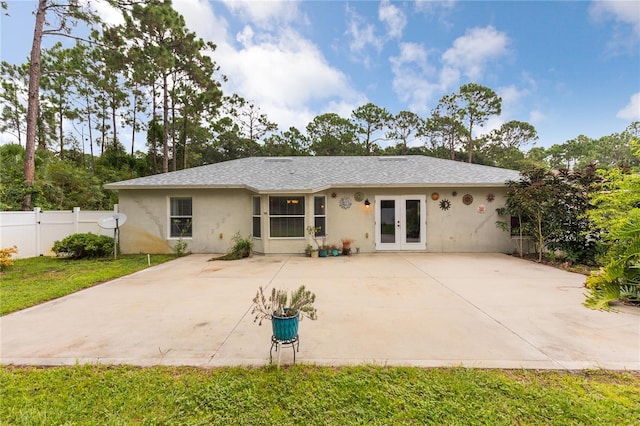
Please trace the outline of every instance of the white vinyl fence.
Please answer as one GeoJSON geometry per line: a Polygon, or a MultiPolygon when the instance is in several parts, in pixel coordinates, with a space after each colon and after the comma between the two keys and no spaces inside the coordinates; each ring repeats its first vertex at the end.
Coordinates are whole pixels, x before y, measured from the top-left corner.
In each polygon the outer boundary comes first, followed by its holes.
{"type": "Polygon", "coordinates": [[[24,258],[54,255],[51,249],[55,241],[61,240],[70,235],[77,233],[91,233],[113,237],[114,229],[102,229],[98,224],[98,219],[106,215],[117,213],[118,205],[114,205],[114,211],[82,211],[77,207],[70,211],[43,211],[37,207],[31,212],[0,212],[0,248],[7,248],[15,245],[19,249],[16,258],[24,258]]]}

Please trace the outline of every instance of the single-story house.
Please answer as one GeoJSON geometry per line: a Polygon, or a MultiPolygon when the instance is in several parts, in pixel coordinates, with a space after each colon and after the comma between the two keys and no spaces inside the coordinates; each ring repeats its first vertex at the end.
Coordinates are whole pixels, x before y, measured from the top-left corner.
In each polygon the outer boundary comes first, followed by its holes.
{"type": "Polygon", "coordinates": [[[269,254],[303,253],[307,244],[316,245],[307,227],[319,227],[318,235],[326,235],[326,243],[339,245],[342,238],[353,239],[352,249],[363,253],[387,251],[456,252],[512,252],[514,247],[509,234],[496,226],[496,221],[509,219],[498,216],[496,209],[504,205],[507,181],[520,178],[517,171],[422,156],[399,156],[391,157],[359,156],[319,157],[254,157],[235,160],[108,184],[106,188],[118,191],[120,212],[129,218],[119,233],[122,253],[169,253],[180,238],[188,244],[188,251],[196,253],[224,253],[232,246],[232,238],[237,232],[243,237],[252,236],[255,252],[269,254]]]}

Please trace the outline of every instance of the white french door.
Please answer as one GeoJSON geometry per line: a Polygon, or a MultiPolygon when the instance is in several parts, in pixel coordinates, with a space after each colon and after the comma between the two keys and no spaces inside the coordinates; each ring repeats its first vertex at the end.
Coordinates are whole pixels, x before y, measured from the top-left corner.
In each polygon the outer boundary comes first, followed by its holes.
{"type": "Polygon", "coordinates": [[[426,250],[426,195],[406,195],[404,196],[375,196],[376,250],[426,250]]]}

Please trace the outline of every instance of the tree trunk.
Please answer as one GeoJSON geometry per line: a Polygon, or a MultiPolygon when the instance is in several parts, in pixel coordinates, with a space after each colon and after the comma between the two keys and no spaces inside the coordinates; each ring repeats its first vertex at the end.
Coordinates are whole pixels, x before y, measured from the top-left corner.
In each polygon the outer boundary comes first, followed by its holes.
{"type": "Polygon", "coordinates": [[[152,121],[154,125],[153,136],[151,139],[152,149],[153,170],[153,174],[157,174],[158,170],[157,157],[157,147],[156,140],[155,129],[157,122],[157,110],[156,89],[156,85],[155,80],[152,84],[152,121]]]}
{"type": "Polygon", "coordinates": [[[138,99],[137,90],[138,85],[136,84],[134,87],[133,111],[132,130],[131,154],[132,158],[134,154],[135,140],[135,136],[137,125],[136,114],[137,116],[137,103],[138,99]]]}
{"type": "Polygon", "coordinates": [[[183,142],[183,169],[187,169],[187,122],[188,114],[183,114],[184,116],[182,126],[182,134],[181,138],[183,142]]]}
{"type": "Polygon", "coordinates": [[[91,110],[89,96],[87,91],[86,99],[87,105],[88,132],[89,131],[90,154],[91,158],[91,168],[94,174],[95,174],[95,165],[93,145],[92,131],[91,110]]]}
{"type": "Polygon", "coordinates": [[[25,148],[24,177],[26,189],[22,207],[23,210],[27,211],[32,209],[32,189],[35,179],[35,151],[36,129],[38,119],[39,99],[39,88],[41,72],[41,45],[47,5],[47,0],[39,0],[36,18],[30,61],[27,116],[27,130],[25,148]]]}
{"type": "Polygon", "coordinates": [[[163,156],[164,154],[163,163],[163,173],[168,173],[168,161],[169,157],[168,140],[168,98],[167,75],[166,72],[163,76],[163,156]]]}
{"type": "Polygon", "coordinates": [[[58,127],[59,125],[58,131],[59,135],[60,153],[60,160],[64,159],[64,137],[63,120],[64,112],[62,96],[61,94],[59,101],[59,120],[58,127]]]}
{"type": "MultiPolygon", "coordinates": [[[[113,97],[112,100],[112,115],[113,137],[113,141],[112,141],[114,149],[117,153],[118,148],[117,141],[117,133],[116,129],[117,121],[117,112],[116,101],[113,97]]],[[[111,95],[114,96],[116,95],[111,95]]]]}

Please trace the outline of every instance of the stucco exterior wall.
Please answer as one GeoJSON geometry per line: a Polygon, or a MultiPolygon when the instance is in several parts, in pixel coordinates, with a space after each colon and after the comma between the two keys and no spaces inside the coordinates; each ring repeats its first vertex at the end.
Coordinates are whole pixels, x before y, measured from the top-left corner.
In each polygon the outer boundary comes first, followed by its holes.
{"type": "Polygon", "coordinates": [[[188,190],[119,190],[120,211],[128,215],[127,223],[120,230],[121,252],[126,253],[170,253],[178,238],[169,238],[169,201],[171,197],[192,197],[193,237],[183,239],[188,245],[187,250],[194,253],[225,253],[232,245],[231,239],[237,231],[244,237],[251,235],[251,193],[245,190],[229,189],[192,189],[188,190]]]}
{"type": "Polygon", "coordinates": [[[327,242],[339,244],[342,237],[354,238],[353,248],[360,248],[360,252],[375,252],[375,196],[422,195],[426,198],[426,251],[433,252],[502,252],[509,253],[513,251],[513,244],[508,233],[497,228],[495,224],[497,220],[506,220],[497,214],[496,209],[504,205],[506,189],[502,188],[437,188],[370,188],[366,189],[350,188],[326,192],[328,202],[327,231],[328,235],[327,242]],[[352,204],[349,209],[342,209],[338,201],[345,196],[351,198],[352,204]],[[357,192],[363,192],[363,200],[368,199],[372,204],[368,207],[364,207],[364,201],[356,202],[353,195],[357,192]],[[444,199],[450,200],[451,206],[449,210],[442,210],[439,203],[444,199]],[[469,205],[465,205],[462,199],[465,194],[470,194],[474,201],[469,205]],[[431,196],[434,192],[439,194],[438,200],[433,200],[431,196]],[[493,194],[494,198],[490,203],[487,199],[488,194],[493,194]],[[479,214],[478,209],[480,205],[484,205],[484,212],[479,214]],[[332,193],[336,194],[335,198],[330,197],[332,193]]]}
{"type": "MultiPolygon", "coordinates": [[[[352,250],[364,253],[376,251],[375,196],[421,195],[426,201],[426,246],[423,250],[431,252],[513,252],[513,246],[509,234],[495,227],[496,220],[505,220],[497,215],[496,208],[504,205],[505,188],[342,188],[306,195],[305,226],[313,223],[314,196],[322,195],[326,197],[327,238],[325,243],[339,245],[342,238],[353,238],[352,250]],[[340,200],[348,196],[352,205],[347,209],[340,207],[340,200]],[[451,208],[443,211],[439,203],[444,199],[450,200],[451,208]],[[465,194],[473,196],[473,202],[467,206],[462,202],[465,194]],[[362,201],[356,201],[353,196],[358,191],[364,195],[362,201]],[[491,202],[486,199],[491,192],[495,198],[491,202]],[[439,194],[438,200],[431,199],[434,192],[439,194]],[[365,206],[364,199],[370,200],[370,206],[365,206]],[[482,204],[484,211],[478,212],[482,204]]],[[[225,253],[232,245],[232,237],[237,231],[244,237],[252,234],[252,196],[257,195],[247,190],[231,189],[195,189],[191,190],[120,190],[119,195],[120,211],[127,214],[129,220],[121,230],[121,248],[124,253],[169,253],[177,240],[169,238],[169,201],[171,197],[192,197],[193,213],[193,238],[185,238],[189,251],[196,253],[225,253]]],[[[309,235],[298,238],[269,238],[268,193],[261,196],[261,218],[262,238],[254,238],[254,250],[259,253],[282,254],[303,253],[306,245],[315,243],[309,235]]]]}

